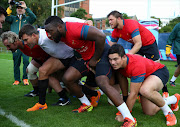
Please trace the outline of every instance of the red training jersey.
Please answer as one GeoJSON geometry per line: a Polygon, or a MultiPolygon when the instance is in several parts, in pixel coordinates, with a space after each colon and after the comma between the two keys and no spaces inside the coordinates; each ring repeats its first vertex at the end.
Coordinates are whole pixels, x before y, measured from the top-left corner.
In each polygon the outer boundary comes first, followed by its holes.
{"type": "Polygon", "coordinates": [[[81,54],[81,55],[84,60],[88,60],[92,58],[91,57],[94,55],[95,49],[95,42],[93,41],[86,40],[88,32],[89,26],[83,23],[71,22],[67,22],[65,23],[66,31],[66,37],[62,37],[61,41],[65,43],[70,47],[74,49],[76,51],[81,54]]]}
{"type": "Polygon", "coordinates": [[[28,47],[30,46],[24,45],[24,49],[20,49],[24,54],[33,58],[42,61],[40,62],[45,62],[49,55],[38,45],[36,45],[31,49],[28,47]]]}
{"type": "Polygon", "coordinates": [[[112,33],[112,36],[111,41],[113,42],[117,42],[119,38],[122,38],[124,40],[134,44],[133,40],[131,39],[134,37],[138,35],[140,35],[141,36],[142,46],[145,46],[153,44],[155,42],[155,38],[153,34],[146,28],[140,24],[139,23],[138,21],[129,19],[124,19],[123,21],[123,25],[124,25],[122,30],[115,28],[112,33]]]}
{"type": "Polygon", "coordinates": [[[130,54],[126,54],[127,56],[127,64],[126,68],[122,69],[119,69],[120,73],[126,77],[131,78],[131,82],[140,83],[138,82],[143,82],[145,78],[146,78],[151,74],[158,70],[159,69],[164,68],[162,67],[166,66],[160,63],[155,62],[149,59],[143,57],[139,55],[133,54],[135,55],[130,54]]]}

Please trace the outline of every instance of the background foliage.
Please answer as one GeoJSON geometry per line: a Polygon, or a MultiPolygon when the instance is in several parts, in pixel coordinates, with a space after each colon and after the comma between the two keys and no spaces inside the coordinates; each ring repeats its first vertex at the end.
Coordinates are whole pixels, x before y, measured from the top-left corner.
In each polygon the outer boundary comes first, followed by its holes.
{"type": "MultiPolygon", "coordinates": [[[[46,18],[48,18],[51,14],[51,0],[24,0],[28,7],[36,14],[37,18],[36,22],[32,25],[35,25],[37,27],[43,26],[43,24],[46,18]]],[[[176,18],[169,22],[170,23],[160,29],[158,33],[171,32],[175,25],[180,22],[180,17],[178,17],[176,18]]],[[[84,9],[80,8],[75,12],[71,14],[71,17],[75,17],[83,19],[87,19],[86,14],[87,16],[87,12],[84,9]]],[[[0,34],[4,31],[6,31],[10,29],[10,25],[7,23],[6,22],[3,26],[3,29],[0,29],[0,34]]],[[[1,0],[1,1],[0,5],[6,9],[9,5],[8,4],[8,0],[1,0]]],[[[62,6],[61,8],[60,6],[58,9],[58,16],[62,17],[61,16],[61,13],[63,10],[62,6]]],[[[161,28],[162,23],[160,19],[160,18],[152,16],[151,18],[159,19],[159,25],[161,28]]],[[[125,13],[123,13],[123,17],[126,19],[132,18],[129,16],[125,13]]],[[[13,15],[16,15],[16,9],[17,8],[13,7],[13,15]]],[[[106,20],[106,25],[109,26],[108,20],[106,20]]],[[[94,21],[93,20],[92,17],[90,20],[94,21]]],[[[20,0],[15,0],[18,1],[20,0]]]]}

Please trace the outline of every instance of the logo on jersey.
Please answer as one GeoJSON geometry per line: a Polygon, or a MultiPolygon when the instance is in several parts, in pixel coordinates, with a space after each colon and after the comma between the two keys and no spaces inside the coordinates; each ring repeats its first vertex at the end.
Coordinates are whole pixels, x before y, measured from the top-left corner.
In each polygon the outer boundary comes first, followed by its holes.
{"type": "Polygon", "coordinates": [[[122,34],[120,34],[119,36],[121,39],[122,35],[122,34]]]}
{"type": "Polygon", "coordinates": [[[76,44],[73,39],[72,41],[72,45],[76,44]]]}
{"type": "Polygon", "coordinates": [[[88,48],[87,46],[82,46],[81,48],[77,49],[74,50],[77,51],[81,53],[84,52],[86,52],[88,48]]]}

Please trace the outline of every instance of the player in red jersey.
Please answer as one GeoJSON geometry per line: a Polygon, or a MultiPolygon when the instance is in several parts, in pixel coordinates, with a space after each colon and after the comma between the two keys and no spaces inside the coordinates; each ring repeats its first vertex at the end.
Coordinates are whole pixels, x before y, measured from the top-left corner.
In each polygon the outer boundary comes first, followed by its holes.
{"type": "MultiPolygon", "coordinates": [[[[127,78],[131,78],[130,89],[130,93],[128,97],[126,102],[129,109],[131,112],[136,99],[136,98],[139,92],[141,95],[141,103],[142,109],[145,114],[152,115],[156,114],[159,110],[160,108],[163,112],[166,118],[167,122],[167,126],[171,126],[176,124],[177,122],[175,115],[174,115],[172,110],[174,110],[173,107],[169,108],[168,104],[172,104],[177,106],[175,107],[178,108],[178,103],[180,98],[180,94],[176,94],[167,98],[166,97],[165,101],[158,91],[162,89],[163,87],[167,82],[169,78],[169,73],[165,65],[153,61],[143,57],[139,55],[127,54],[126,55],[124,49],[121,45],[117,44],[114,44],[109,50],[108,54],[109,60],[110,63],[114,70],[116,70],[116,75],[121,78],[121,80],[127,80],[127,78]],[[124,76],[122,79],[122,74],[124,76]]],[[[129,89],[123,89],[121,90],[127,93],[129,89]]],[[[124,86],[128,86],[128,83],[125,83],[120,85],[124,86]]]]}
{"type": "Polygon", "coordinates": [[[92,70],[95,74],[96,83],[100,88],[112,101],[119,111],[121,111],[123,115],[125,121],[123,125],[124,126],[127,124],[131,124],[132,122],[132,126],[136,125],[136,121],[132,116],[125,103],[121,98],[119,93],[109,84],[109,79],[111,76],[111,69],[110,65],[108,61],[108,57],[107,55],[109,47],[106,43],[105,45],[105,40],[106,36],[99,30],[97,28],[80,23],[72,23],[68,22],[64,23],[59,17],[55,16],[50,16],[45,22],[45,29],[47,32],[49,37],[53,39],[57,44],[60,40],[65,43],[69,46],[71,47],[79,53],[80,53],[83,59],[79,61],[77,61],[71,66],[67,70],[64,75],[63,80],[66,85],[76,96],[81,101],[82,105],[80,108],[73,110],[73,112],[79,112],[90,111],[92,110],[91,105],[87,98],[82,92],[81,88],[80,87],[76,82],[83,76],[84,76],[88,74],[89,70],[92,70]]]}
{"type": "MultiPolygon", "coordinates": [[[[43,66],[43,63],[47,61],[46,60],[50,58],[50,57],[39,45],[35,45],[32,49],[26,45],[21,41],[18,39],[18,35],[16,35],[16,33],[9,31],[8,32],[4,32],[1,37],[2,37],[3,44],[7,47],[7,50],[11,50],[13,52],[19,49],[25,54],[28,56],[32,57],[32,60],[28,66],[27,69],[28,78],[31,82],[33,86],[34,89],[35,90],[25,95],[26,96],[32,97],[37,96],[39,90],[38,85],[38,78],[36,74],[38,72],[39,68],[39,67],[43,66]]],[[[68,98],[64,92],[63,93],[63,94],[61,93],[63,89],[62,88],[59,84],[59,82],[60,81],[56,82],[57,78],[59,81],[62,76],[62,74],[61,73],[57,73],[49,77],[49,84],[56,92],[60,97],[61,98],[65,96],[68,98]]]]}
{"type": "MultiPolygon", "coordinates": [[[[112,36],[111,40],[109,44],[112,45],[115,43],[117,43],[118,39],[121,38],[133,44],[133,45],[132,49],[127,53],[130,54],[139,54],[143,56],[146,56],[146,58],[151,59],[154,61],[159,62],[160,62],[159,52],[155,37],[154,36],[149,30],[140,24],[139,25],[138,21],[130,19],[123,19],[122,15],[120,12],[116,11],[111,11],[107,16],[107,17],[112,28],[113,29],[112,36]]],[[[163,92],[163,97],[165,98],[169,96],[167,86],[165,85],[162,90],[163,92]]]]}

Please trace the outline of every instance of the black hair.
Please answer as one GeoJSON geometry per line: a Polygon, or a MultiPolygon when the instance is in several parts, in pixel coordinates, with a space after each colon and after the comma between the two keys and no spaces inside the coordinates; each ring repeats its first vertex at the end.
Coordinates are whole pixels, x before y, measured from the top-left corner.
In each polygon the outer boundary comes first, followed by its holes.
{"type": "Polygon", "coordinates": [[[59,24],[64,24],[64,23],[61,19],[60,17],[56,16],[51,16],[47,18],[45,22],[45,25],[50,24],[56,25],[59,24]]]}
{"type": "Polygon", "coordinates": [[[6,18],[7,14],[6,10],[2,7],[0,5],[0,16],[3,14],[6,18]]]}
{"type": "Polygon", "coordinates": [[[110,48],[108,52],[108,55],[116,53],[120,56],[122,57],[126,54],[125,53],[123,46],[119,44],[113,44],[110,48]]]}
{"type": "Polygon", "coordinates": [[[122,20],[123,18],[122,13],[119,12],[115,10],[115,11],[110,12],[107,16],[107,18],[111,15],[112,15],[117,18],[120,17],[122,20]]]}
{"type": "Polygon", "coordinates": [[[20,29],[19,34],[19,38],[21,39],[24,34],[28,35],[29,36],[33,34],[33,33],[38,34],[38,31],[30,24],[26,24],[20,29]]]}

